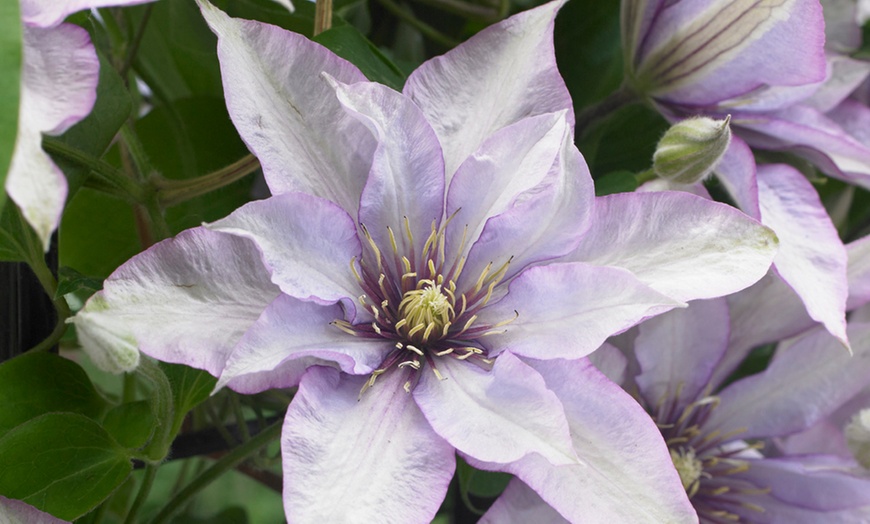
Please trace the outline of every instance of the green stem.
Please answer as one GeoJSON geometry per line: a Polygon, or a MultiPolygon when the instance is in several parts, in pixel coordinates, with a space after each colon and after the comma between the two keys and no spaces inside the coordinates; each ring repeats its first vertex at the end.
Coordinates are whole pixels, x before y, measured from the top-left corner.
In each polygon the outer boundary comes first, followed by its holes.
{"type": "Polygon", "coordinates": [[[636,174],[635,176],[638,186],[650,181],[654,180],[658,178],[658,176],[652,168],[645,171],[636,174]]]}
{"type": "Polygon", "coordinates": [[[234,468],[248,457],[280,436],[283,421],[279,420],[259,433],[249,440],[230,451],[195,479],[167,503],[156,517],[152,520],[152,524],[162,524],[168,522],[175,513],[192,497],[226,472],[234,468]]]}
{"type": "Polygon", "coordinates": [[[250,440],[251,436],[247,426],[247,422],[242,411],[242,407],[237,394],[231,392],[230,397],[231,406],[236,420],[237,426],[240,430],[242,441],[250,440]]]}
{"type": "Polygon", "coordinates": [[[259,161],[252,155],[248,155],[234,163],[221,169],[197,178],[185,180],[173,180],[161,178],[155,178],[153,182],[157,190],[157,198],[161,206],[170,207],[226,186],[235,182],[255,171],[260,167],[259,161]]]}
{"type": "Polygon", "coordinates": [[[154,464],[150,464],[146,466],[143,480],[135,500],[130,508],[124,521],[124,524],[131,524],[135,523],[139,512],[147,499],[154,482],[159,465],[154,464]]]}
{"type": "Polygon", "coordinates": [[[391,12],[403,21],[420,31],[423,35],[440,44],[450,48],[458,46],[460,42],[445,35],[431,26],[419,20],[400,6],[391,0],[378,0],[387,10],[391,12]]]}
{"type": "Polygon", "coordinates": [[[120,76],[127,82],[127,75],[137,54],[154,6],[151,4],[145,7],[139,24],[131,42],[124,62],[119,71],[120,76]]]}
{"type": "Polygon", "coordinates": [[[171,384],[165,374],[157,363],[143,356],[136,371],[152,385],[151,409],[158,426],[151,441],[143,451],[144,458],[154,464],[158,464],[167,456],[173,436],[172,432],[174,424],[174,409],[171,384]]]}
{"type": "Polygon", "coordinates": [[[42,143],[43,149],[52,155],[89,169],[102,182],[120,191],[119,195],[124,197],[134,202],[138,202],[144,199],[145,191],[141,186],[127,176],[121,171],[104,161],[96,158],[53,137],[45,136],[42,143]]]}
{"type": "Polygon", "coordinates": [[[583,138],[587,134],[604,119],[621,108],[641,101],[641,98],[630,88],[625,85],[623,85],[600,102],[586,108],[576,116],[575,136],[578,140],[583,138]]]}

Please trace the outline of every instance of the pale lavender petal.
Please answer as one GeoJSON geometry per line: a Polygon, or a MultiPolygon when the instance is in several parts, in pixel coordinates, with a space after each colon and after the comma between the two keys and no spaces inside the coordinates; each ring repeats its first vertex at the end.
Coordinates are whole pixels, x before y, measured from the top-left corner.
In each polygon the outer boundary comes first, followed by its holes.
{"type": "Polygon", "coordinates": [[[10,499],[0,495],[0,521],[4,524],[68,524],[68,523],[55,517],[19,500],[10,499]]]}
{"type": "Polygon", "coordinates": [[[750,376],[730,385],[718,394],[722,403],[712,413],[704,428],[705,432],[720,430],[725,433],[739,429],[743,430],[738,437],[744,439],[783,436],[803,430],[829,414],[863,388],[867,381],[867,367],[870,362],[870,324],[851,325],[848,334],[853,343],[853,356],[825,331],[815,330],[806,335],[780,353],[763,372],[750,376]]]}
{"type": "MultiPolygon", "coordinates": [[[[851,99],[847,99],[831,110],[825,115],[830,119],[837,124],[853,138],[866,148],[870,148],[870,108],[863,104],[851,99]]],[[[870,63],[863,63],[870,68],[870,63]]]]}
{"type": "Polygon", "coordinates": [[[847,460],[853,459],[843,432],[843,428],[835,424],[828,419],[824,419],[806,430],[788,437],[778,443],[778,448],[786,454],[793,455],[821,453],[830,455],[834,455],[847,460]]]}
{"type": "Polygon", "coordinates": [[[52,27],[58,25],[69,15],[82,10],[110,6],[123,6],[140,4],[149,2],[154,0],[21,0],[21,15],[24,22],[28,24],[40,27],[52,27]]]}
{"type": "Polygon", "coordinates": [[[515,477],[495,502],[481,518],[480,524],[527,524],[533,522],[537,524],[569,524],[569,522],[550,506],[536,493],[515,477]]]}
{"type": "Polygon", "coordinates": [[[774,3],[751,0],[718,0],[710,2],[678,2],[661,11],[644,43],[645,55],[640,63],[637,76],[651,81],[654,95],[683,105],[706,106],[756,90],[763,96],[764,86],[795,86],[823,80],[826,72],[824,49],[824,24],[821,7],[817,0],[798,0],[774,3]]]}
{"type": "Polygon", "coordinates": [[[639,325],[639,334],[635,342],[634,351],[643,372],[635,378],[641,393],[649,406],[655,406],[663,399],[674,399],[677,409],[695,400],[707,385],[713,370],[727,348],[729,332],[729,314],[725,299],[694,301],[688,308],[672,311],[639,325]]]}
{"type": "Polygon", "coordinates": [[[848,270],[849,296],[847,302],[847,310],[853,310],[870,302],[870,236],[867,236],[850,243],[846,246],[848,257],[848,270]]]}
{"type": "MultiPolygon", "coordinates": [[[[548,386],[565,404],[575,448],[582,461],[581,465],[553,466],[537,455],[530,455],[508,466],[506,470],[516,475],[570,521],[599,524],[622,523],[696,523],[697,517],[677,474],[660,431],[649,416],[633,398],[606,378],[587,362],[578,360],[557,362],[532,362],[533,367],[540,371],[548,386]]],[[[488,466],[470,459],[470,464],[484,468],[488,466]]]]}
{"type": "Polygon", "coordinates": [[[280,294],[278,288],[272,284],[256,247],[248,240],[199,228],[181,232],[177,237],[163,241],[131,259],[115,271],[104,283],[104,289],[92,297],[82,310],[126,328],[127,333],[117,335],[134,340],[142,352],[163,361],[184,364],[207,371],[216,376],[220,375],[235,344],[266,308],[280,294]]]}
{"type": "Polygon", "coordinates": [[[483,30],[463,44],[443,55],[429,60],[412,73],[403,91],[418,104],[434,127],[443,147],[448,181],[460,164],[489,136],[499,129],[527,117],[552,112],[567,111],[570,128],[574,124],[571,98],[556,66],[553,43],[553,27],[556,13],[564,2],[556,1],[521,13],[483,30]]]}
{"type": "Polygon", "coordinates": [[[759,280],[766,272],[776,251],[777,242],[774,233],[732,207],[680,192],[630,193],[610,195],[597,199],[591,227],[577,250],[566,258],[591,264],[621,267],[630,270],[640,280],[661,293],[680,301],[721,296],[738,291],[759,280]]]}
{"type": "Polygon", "coordinates": [[[448,252],[458,251],[463,240],[466,246],[471,245],[459,285],[460,289],[475,283],[484,269],[491,263],[493,272],[510,260],[510,265],[503,278],[509,279],[531,263],[560,256],[574,249],[580,241],[586,228],[593,204],[594,192],[592,181],[582,157],[573,144],[573,137],[562,114],[549,114],[526,119],[496,133],[458,169],[449,189],[447,204],[447,215],[455,215],[448,227],[448,252]]]}
{"type": "Polygon", "coordinates": [[[431,370],[424,368],[413,394],[421,410],[436,432],[460,451],[481,461],[504,464],[533,453],[540,455],[545,462],[560,464],[578,463],[572,445],[562,404],[536,371],[509,353],[503,353],[496,360],[491,371],[487,371],[473,364],[448,357],[435,361],[444,380],[439,379],[431,370]]]}
{"type": "Polygon", "coordinates": [[[821,3],[823,7],[826,26],[826,49],[842,52],[852,52],[861,45],[862,36],[860,27],[857,18],[857,0],[822,0],[821,3]]]}
{"type": "Polygon", "coordinates": [[[361,247],[354,222],[340,207],[328,201],[303,193],[292,192],[249,203],[225,218],[207,225],[208,229],[251,239],[262,252],[264,262],[271,272],[272,280],[285,294],[304,300],[313,300],[323,305],[341,301],[354,318],[356,298],[362,291],[351,269],[352,258],[360,256],[361,247]]]}
{"type": "MultiPolygon", "coordinates": [[[[405,240],[403,218],[407,218],[412,235],[420,244],[429,236],[431,223],[440,221],[443,211],[445,187],[444,162],[438,138],[420,110],[410,99],[387,87],[376,83],[361,82],[350,85],[336,83],[336,93],[341,103],[370,130],[378,145],[360,202],[359,221],[366,226],[379,246],[390,246],[390,238],[386,228],[391,227],[400,248],[405,240]]],[[[411,246],[407,246],[399,252],[410,252],[411,246]]]]}
{"type": "Polygon", "coordinates": [[[728,149],[715,170],[717,177],[732,197],[739,208],[748,215],[757,219],[761,217],[758,199],[758,186],[755,159],[748,145],[737,136],[733,136],[728,149]]]}
{"type": "Polygon", "coordinates": [[[481,311],[479,322],[487,326],[515,318],[503,328],[495,328],[499,332],[486,337],[484,341],[492,357],[505,350],[526,357],[542,359],[583,357],[595,350],[610,336],[624,331],[644,319],[686,305],[651,289],[627,271],[619,268],[595,266],[581,263],[568,263],[531,267],[510,283],[508,295],[481,311]]]}
{"type": "Polygon", "coordinates": [[[784,165],[766,165],[758,168],[758,183],[762,222],[773,229],[780,240],[780,249],[774,260],[776,270],[785,282],[789,284],[802,299],[811,318],[823,324],[829,332],[847,346],[845,312],[847,289],[846,267],[847,259],[846,251],[833,224],[816,191],[805,177],[792,167],[784,165]]]}
{"type": "Polygon", "coordinates": [[[655,22],[665,0],[623,0],[620,4],[621,9],[620,16],[622,47],[625,58],[625,62],[632,70],[637,67],[637,59],[641,52],[641,46],[651,27],[655,22]]]}
{"type": "Polygon", "coordinates": [[[602,346],[597,349],[588,356],[589,361],[610,380],[618,385],[622,385],[627,378],[629,362],[627,357],[622,351],[612,344],[605,342],[602,346]]]}
{"type": "Polygon", "coordinates": [[[806,106],[794,106],[788,109],[767,115],[734,115],[732,122],[739,134],[753,147],[776,150],[788,150],[808,159],[829,175],[870,189],[870,147],[860,142],[833,120],[814,109],[806,106]]]}
{"type": "Polygon", "coordinates": [[[332,88],[320,73],[325,72],[340,82],[351,83],[367,80],[356,67],[301,35],[258,22],[230,18],[205,0],[198,0],[203,15],[218,37],[218,49],[227,106],[231,117],[242,138],[260,161],[268,184],[273,194],[297,190],[328,199],[342,206],[351,216],[355,216],[375,146],[371,133],[356,119],[347,113],[338,101],[332,88]]]}
{"type": "Polygon", "coordinates": [[[826,112],[832,110],[847,98],[861,83],[865,81],[870,73],[870,63],[841,55],[832,55],[828,57],[830,72],[829,77],[811,96],[801,102],[822,112],[826,112]]]}
{"type": "Polygon", "coordinates": [[[89,36],[85,29],[69,24],[50,29],[23,26],[23,61],[17,138],[6,182],[5,189],[39,237],[47,251],[52,232],[57,228],[67,195],[67,182],[62,172],[42,149],[42,134],[59,135],[89,114],[95,101],[99,72],[99,62],[89,36]]]}
{"type": "Polygon", "coordinates": [[[215,389],[227,385],[240,393],[253,393],[275,388],[285,388],[295,386],[306,369],[313,365],[334,366],[346,373],[355,375],[368,374],[378,367],[394,345],[383,338],[372,339],[353,336],[332,325],[332,321],[345,319],[343,309],[337,304],[323,306],[310,302],[304,302],[281,294],[265,310],[239,341],[229,357],[215,389]]]}
{"type": "Polygon", "coordinates": [[[381,377],[376,384],[360,396],[360,390],[368,378],[345,375],[331,368],[313,367],[303,377],[298,390],[287,412],[281,438],[284,479],[284,504],[287,520],[294,523],[363,522],[426,523],[431,521],[443,501],[455,468],[454,449],[433,431],[414,403],[412,396],[403,390],[404,372],[393,372],[381,377]]]}

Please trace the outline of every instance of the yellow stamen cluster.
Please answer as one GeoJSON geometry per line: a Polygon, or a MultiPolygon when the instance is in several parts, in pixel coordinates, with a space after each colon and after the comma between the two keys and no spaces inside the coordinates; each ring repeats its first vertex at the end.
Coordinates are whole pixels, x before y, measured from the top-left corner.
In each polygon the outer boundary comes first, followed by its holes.
{"type": "Polygon", "coordinates": [[[444,288],[430,280],[425,279],[418,282],[416,289],[405,292],[398,309],[401,319],[395,324],[395,329],[409,340],[426,343],[435,331],[439,337],[446,336],[455,315],[453,304],[455,297],[451,288],[444,288]]]}
{"type": "Polygon", "coordinates": [[[693,497],[698,490],[703,470],[703,462],[697,458],[694,449],[690,448],[686,449],[681,447],[677,449],[670,449],[670,455],[673,463],[679,475],[681,482],[689,497],[693,497]]]}

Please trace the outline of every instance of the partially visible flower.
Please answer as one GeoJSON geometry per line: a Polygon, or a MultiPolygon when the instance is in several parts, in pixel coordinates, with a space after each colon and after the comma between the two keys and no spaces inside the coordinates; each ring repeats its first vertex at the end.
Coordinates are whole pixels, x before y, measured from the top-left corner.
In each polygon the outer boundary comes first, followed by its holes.
{"type": "MultiPolygon", "coordinates": [[[[820,420],[863,387],[870,364],[870,324],[849,327],[855,353],[850,357],[825,330],[814,330],[783,348],[765,371],[723,386],[716,369],[729,348],[729,314],[725,299],[695,302],[685,310],[676,310],[641,324],[631,349],[641,372],[627,381],[627,385],[640,393],[640,401],[653,418],[668,446],[673,464],[702,523],[738,522],[759,523],[865,522],[870,516],[870,477],[854,471],[848,462],[826,455],[779,454],[770,439],[798,432],[820,420]]],[[[491,510],[490,522],[513,522],[507,512],[519,504],[511,499],[535,500],[519,482],[515,482],[491,510]]],[[[531,515],[524,516],[529,521],[539,521],[531,515]]]]}
{"type": "Polygon", "coordinates": [[[88,34],[83,28],[62,22],[67,15],[83,9],[109,5],[129,5],[152,0],[21,0],[23,54],[17,139],[7,177],[5,188],[10,197],[20,208],[25,218],[37,234],[47,251],[52,232],[57,228],[67,194],[67,182],[63,174],[41,147],[42,135],[60,135],[89,114],[95,101],[99,72],[99,61],[88,34]]]}
{"type": "MultiPolygon", "coordinates": [[[[730,116],[734,137],[715,173],[740,208],[777,232],[783,246],[775,261],[776,274],[801,297],[809,315],[847,345],[845,314],[846,281],[845,252],[837,233],[815,190],[799,172],[786,166],[757,166],[747,143],[757,148],[788,149],[812,158],[824,170],[838,161],[868,172],[866,183],[870,184],[870,152],[843,131],[836,131],[836,140],[827,135],[837,124],[822,124],[799,143],[789,138],[801,133],[791,117],[806,123],[828,119],[819,115],[838,104],[870,70],[843,56],[826,60],[824,15],[818,0],[720,0],[700,3],[658,0],[623,0],[622,13],[628,85],[647,99],[671,122],[699,115],[721,119],[730,116]]],[[[863,119],[857,111],[852,129],[861,129],[863,119]]],[[[854,177],[836,169],[828,173],[855,181],[854,177]]],[[[840,7],[839,0],[833,0],[824,6],[829,10],[840,7]]]]}
{"type": "Polygon", "coordinates": [[[3,524],[68,524],[67,522],[59,519],[47,513],[41,511],[21,501],[4,497],[0,494],[0,521],[3,524]]]}
{"type": "MultiPolygon", "coordinates": [[[[78,315],[84,325],[122,326],[143,352],[161,360],[184,363],[220,376],[218,384],[245,393],[299,385],[286,416],[282,439],[285,511],[289,522],[332,521],[422,522],[433,518],[453,477],[455,452],[481,467],[511,471],[530,480],[542,463],[593,465],[578,482],[601,520],[617,514],[630,520],[687,521],[686,503],[661,440],[644,438],[657,430],[630,398],[592,369],[579,369],[586,380],[564,384],[563,372],[582,363],[556,364],[553,359],[576,359],[593,351],[609,336],[694,298],[719,296],[749,285],[766,272],[777,243],[772,233],[733,208],[685,194],[621,194],[595,200],[591,178],[573,142],[571,100],[556,67],[552,41],[553,22],[561,2],[550,3],[503,21],[412,72],[402,93],[368,81],[356,67],[303,37],[263,23],[232,19],[205,1],[199,5],[216,35],[228,108],[237,129],[260,161],[273,197],[245,205],[226,218],[155,245],[118,269],[78,315]],[[560,394],[588,399],[590,423],[568,424],[560,394]],[[613,440],[610,423],[622,425],[625,438],[613,440]],[[658,470],[661,482],[651,487],[641,481],[658,470]]],[[[561,497],[557,488],[542,484],[538,489],[548,497],[561,497]]]]}

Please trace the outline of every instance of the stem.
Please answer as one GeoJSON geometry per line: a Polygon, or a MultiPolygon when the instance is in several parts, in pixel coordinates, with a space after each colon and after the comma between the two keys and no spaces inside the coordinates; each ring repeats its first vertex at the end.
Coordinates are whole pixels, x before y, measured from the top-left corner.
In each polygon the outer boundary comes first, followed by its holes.
{"type": "Polygon", "coordinates": [[[623,85],[600,102],[586,108],[576,116],[575,136],[578,140],[582,138],[602,120],[621,108],[641,101],[640,97],[630,88],[625,85],[623,85]]]}
{"type": "Polygon", "coordinates": [[[235,417],[237,426],[240,430],[241,437],[243,442],[250,440],[251,436],[248,430],[247,424],[238,396],[235,394],[231,394],[230,397],[231,406],[235,417]]]}
{"type": "Polygon", "coordinates": [[[120,76],[127,83],[127,74],[129,71],[136,56],[153,9],[153,3],[145,7],[138,27],[131,42],[124,62],[119,71],[120,76]]]}
{"type": "Polygon", "coordinates": [[[142,187],[113,166],[102,160],[96,158],[53,137],[43,137],[42,148],[53,156],[59,157],[83,167],[87,168],[103,182],[114,188],[118,189],[124,197],[131,201],[138,202],[144,199],[144,191],[142,187]]]}
{"type": "Polygon", "coordinates": [[[491,6],[477,5],[464,2],[460,0],[417,0],[418,2],[438,8],[448,12],[462,16],[462,17],[487,22],[492,22],[503,18],[501,1],[499,5],[491,6]]]}
{"type": "Polygon", "coordinates": [[[639,186],[647,182],[654,180],[658,178],[658,176],[652,168],[644,171],[636,174],[635,178],[638,185],[639,186]]]}
{"type": "Polygon", "coordinates": [[[460,42],[445,35],[434,28],[423,22],[407,12],[400,6],[391,0],[378,0],[387,10],[391,12],[403,21],[420,31],[423,35],[440,44],[450,48],[458,46],[460,42]]]}
{"type": "Polygon", "coordinates": [[[333,9],[332,0],[316,0],[313,36],[315,36],[331,28],[332,14],[333,9]]]}
{"type": "Polygon", "coordinates": [[[234,468],[250,455],[280,436],[283,421],[280,420],[268,427],[248,441],[235,448],[217,461],[189,484],[166,504],[157,516],[152,520],[152,524],[162,524],[168,522],[171,518],[186,502],[190,498],[206,487],[224,473],[234,468]]]}
{"type": "Polygon", "coordinates": [[[149,464],[145,470],[143,481],[138,493],[124,521],[124,524],[132,524],[136,522],[136,518],[138,513],[145,502],[152,487],[159,466],[154,464],[149,464]]]}
{"type": "Polygon", "coordinates": [[[173,401],[171,384],[165,374],[155,362],[143,356],[136,371],[153,386],[151,406],[155,421],[159,424],[151,441],[143,451],[144,458],[154,464],[159,464],[166,456],[171,445],[173,424],[175,411],[173,401]]]}
{"type": "Polygon", "coordinates": [[[236,162],[221,169],[197,178],[185,180],[172,180],[160,178],[153,181],[157,191],[157,198],[161,206],[170,207],[226,186],[235,182],[255,171],[261,166],[255,156],[249,154],[236,162]]]}

